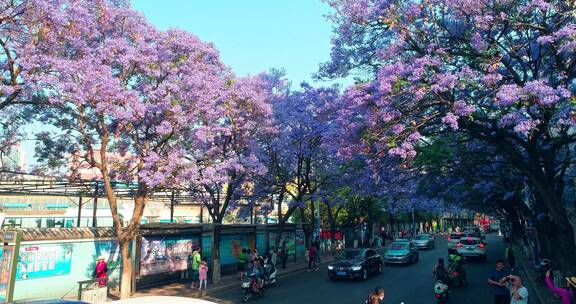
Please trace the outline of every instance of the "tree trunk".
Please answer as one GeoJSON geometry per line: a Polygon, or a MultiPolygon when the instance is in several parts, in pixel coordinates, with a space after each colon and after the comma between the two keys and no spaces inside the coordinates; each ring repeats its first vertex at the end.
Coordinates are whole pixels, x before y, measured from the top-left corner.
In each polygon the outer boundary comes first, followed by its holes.
{"type": "Polygon", "coordinates": [[[120,299],[126,299],[130,298],[131,294],[133,265],[132,260],[130,253],[130,246],[131,242],[128,240],[119,240],[122,262],[122,268],[120,290],[120,299]]]}
{"type": "Polygon", "coordinates": [[[216,284],[220,282],[221,276],[220,250],[221,226],[220,220],[217,224],[216,220],[213,227],[212,252],[212,276],[213,284],[216,284]]]}
{"type": "Polygon", "coordinates": [[[569,222],[566,211],[561,202],[556,199],[556,195],[545,196],[546,189],[544,185],[540,185],[537,190],[538,194],[535,197],[535,202],[544,206],[550,213],[550,219],[547,219],[545,231],[549,246],[553,246],[549,251],[553,265],[557,265],[563,273],[576,273],[576,260],[574,230],[569,222]]]}

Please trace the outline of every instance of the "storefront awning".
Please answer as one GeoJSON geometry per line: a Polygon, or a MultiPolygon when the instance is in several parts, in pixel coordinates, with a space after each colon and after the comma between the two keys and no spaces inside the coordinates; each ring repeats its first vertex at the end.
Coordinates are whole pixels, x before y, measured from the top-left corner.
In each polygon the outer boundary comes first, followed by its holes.
{"type": "Polygon", "coordinates": [[[31,207],[31,204],[27,203],[4,203],[3,206],[5,208],[14,208],[12,209],[21,208],[27,208],[31,207]]]}
{"type": "Polygon", "coordinates": [[[48,209],[66,209],[70,206],[67,204],[47,204],[44,206],[48,209]]]}

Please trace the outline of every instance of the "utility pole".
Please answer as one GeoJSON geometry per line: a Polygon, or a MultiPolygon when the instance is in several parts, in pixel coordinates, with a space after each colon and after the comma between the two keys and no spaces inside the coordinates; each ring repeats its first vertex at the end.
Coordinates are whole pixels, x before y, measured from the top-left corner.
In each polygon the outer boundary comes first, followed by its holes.
{"type": "Polygon", "coordinates": [[[83,202],[83,199],[81,191],[79,195],[78,206],[77,223],[77,227],[81,227],[81,210],[83,202]]]}
{"type": "Polygon", "coordinates": [[[99,182],[97,181],[96,180],[94,194],[93,214],[93,225],[92,225],[95,229],[97,226],[97,211],[99,186],[99,182]]]}
{"type": "Polygon", "coordinates": [[[174,211],[175,198],[175,194],[173,190],[171,194],[170,211],[170,223],[173,223],[174,211]]]}
{"type": "Polygon", "coordinates": [[[320,234],[321,230],[320,225],[321,221],[320,216],[320,202],[321,201],[317,200],[317,210],[316,214],[317,218],[317,236],[319,240],[320,238],[320,234]]]}
{"type": "Polygon", "coordinates": [[[416,234],[415,217],[415,211],[413,206],[412,211],[412,236],[413,238],[416,234]]]}

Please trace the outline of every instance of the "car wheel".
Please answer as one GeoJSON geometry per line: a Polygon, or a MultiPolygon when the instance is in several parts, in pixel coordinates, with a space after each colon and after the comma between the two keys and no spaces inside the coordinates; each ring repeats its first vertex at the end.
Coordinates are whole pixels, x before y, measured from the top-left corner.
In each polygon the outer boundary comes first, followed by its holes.
{"type": "Polygon", "coordinates": [[[363,280],[367,280],[368,278],[368,273],[366,269],[363,269],[362,278],[363,280]]]}

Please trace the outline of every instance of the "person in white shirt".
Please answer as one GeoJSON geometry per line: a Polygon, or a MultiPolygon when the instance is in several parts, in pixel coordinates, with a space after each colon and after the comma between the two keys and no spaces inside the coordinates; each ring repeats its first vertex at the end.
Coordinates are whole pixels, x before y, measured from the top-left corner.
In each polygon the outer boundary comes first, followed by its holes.
{"type": "Polygon", "coordinates": [[[518,276],[510,275],[499,280],[502,284],[506,284],[510,290],[511,299],[510,304],[528,304],[528,292],[527,288],[522,285],[522,279],[518,276]]]}

